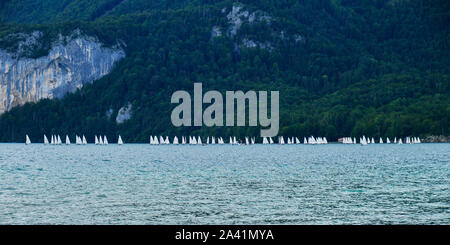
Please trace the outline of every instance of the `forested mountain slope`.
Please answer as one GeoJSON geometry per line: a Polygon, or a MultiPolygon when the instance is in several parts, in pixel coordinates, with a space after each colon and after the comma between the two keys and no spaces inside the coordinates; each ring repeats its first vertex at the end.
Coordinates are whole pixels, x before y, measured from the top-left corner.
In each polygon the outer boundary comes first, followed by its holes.
{"type": "Polygon", "coordinates": [[[145,1],[141,0],[115,1],[111,0],[97,1],[9,0],[0,4],[0,49],[13,53],[18,51],[17,40],[8,37],[15,33],[43,32],[40,44],[35,49],[21,55],[34,59],[47,55],[57,37],[80,29],[82,35],[97,37],[107,48],[121,43],[127,56],[118,62],[109,74],[60,99],[47,99],[15,108],[0,116],[0,141],[23,141],[24,135],[28,133],[33,140],[41,140],[43,134],[84,134],[89,138],[102,133],[114,139],[119,133],[129,142],[147,142],[150,134],[186,135],[190,134],[226,136],[260,135],[256,127],[178,128],[171,126],[170,113],[174,105],[170,104],[171,93],[180,89],[192,91],[194,82],[203,82],[203,90],[280,90],[280,135],[301,137],[310,135],[325,136],[332,140],[345,136],[369,136],[448,135],[450,111],[450,3],[444,0],[436,1],[404,0],[394,1],[311,0],[249,1],[145,1]]]}

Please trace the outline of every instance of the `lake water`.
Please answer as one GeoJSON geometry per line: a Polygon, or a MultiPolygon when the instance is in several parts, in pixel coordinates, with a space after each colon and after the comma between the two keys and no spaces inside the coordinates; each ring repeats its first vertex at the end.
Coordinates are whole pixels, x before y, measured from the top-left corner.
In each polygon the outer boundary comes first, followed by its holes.
{"type": "Polygon", "coordinates": [[[235,146],[226,145],[192,146],[111,145],[105,146],[45,146],[41,144],[0,144],[0,224],[450,224],[450,144],[382,145],[377,144],[368,146],[335,144],[321,145],[269,145],[235,146]]]}

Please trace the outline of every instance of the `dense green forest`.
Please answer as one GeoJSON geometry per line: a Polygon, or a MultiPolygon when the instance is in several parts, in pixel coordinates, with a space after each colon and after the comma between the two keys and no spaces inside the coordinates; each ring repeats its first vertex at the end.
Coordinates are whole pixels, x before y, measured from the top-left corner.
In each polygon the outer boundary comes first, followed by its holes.
{"type": "Polygon", "coordinates": [[[450,0],[265,0],[261,1],[165,0],[156,1],[134,0],[102,0],[98,1],[78,0],[11,0],[0,2],[0,49],[15,50],[15,41],[2,39],[6,34],[41,30],[44,34],[41,47],[26,55],[35,58],[46,54],[58,34],[80,29],[84,34],[97,36],[105,45],[113,45],[119,40],[125,43],[126,58],[120,61],[110,74],[61,99],[45,100],[15,108],[0,116],[0,142],[22,142],[26,133],[34,141],[42,141],[42,134],[85,134],[90,141],[95,134],[104,134],[113,140],[120,133],[126,142],[147,142],[149,135],[173,135],[259,136],[259,127],[188,127],[176,128],[171,125],[170,114],[175,105],[170,103],[171,94],[178,89],[192,91],[194,82],[203,82],[203,90],[253,90],[280,91],[280,136],[326,136],[330,141],[345,136],[405,136],[448,135],[450,126],[450,0]],[[236,35],[227,35],[230,24],[226,16],[233,5],[269,17],[262,21],[244,22],[236,35]],[[115,117],[108,117],[106,112],[112,108],[114,116],[129,101],[133,106],[131,119],[121,124],[116,124],[115,117]],[[265,46],[248,47],[242,44],[244,40],[252,40],[265,46]],[[212,37],[212,27],[220,27],[224,35],[212,37]]]}

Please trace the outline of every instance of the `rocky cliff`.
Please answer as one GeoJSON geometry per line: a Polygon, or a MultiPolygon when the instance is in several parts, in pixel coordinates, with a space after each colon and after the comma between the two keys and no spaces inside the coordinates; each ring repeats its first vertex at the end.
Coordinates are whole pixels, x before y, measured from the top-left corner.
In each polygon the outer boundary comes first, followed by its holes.
{"type": "Polygon", "coordinates": [[[59,36],[59,39],[52,43],[51,48],[46,56],[35,58],[29,58],[21,56],[19,52],[27,46],[34,45],[39,34],[35,32],[18,45],[19,49],[15,52],[12,52],[0,49],[0,114],[5,112],[18,105],[22,105],[27,102],[35,102],[44,98],[59,98],[63,96],[68,92],[72,92],[86,84],[102,77],[110,72],[116,62],[125,56],[125,52],[117,45],[111,48],[103,47],[101,43],[95,38],[81,35],[59,36]]]}

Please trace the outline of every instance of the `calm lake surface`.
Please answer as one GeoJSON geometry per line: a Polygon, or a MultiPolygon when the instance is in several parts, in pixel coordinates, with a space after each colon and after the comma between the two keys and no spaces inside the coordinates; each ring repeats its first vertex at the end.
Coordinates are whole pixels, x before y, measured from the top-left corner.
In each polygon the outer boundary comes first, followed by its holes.
{"type": "Polygon", "coordinates": [[[377,144],[368,146],[335,144],[323,145],[269,145],[235,146],[226,145],[192,146],[111,145],[105,146],[86,145],[54,146],[14,144],[0,144],[0,224],[450,224],[450,144],[382,145],[377,144]]]}

